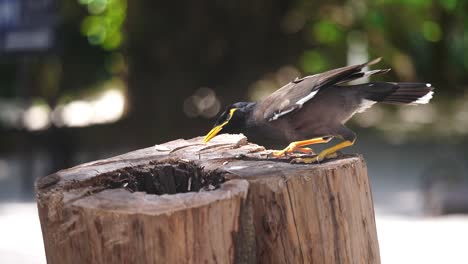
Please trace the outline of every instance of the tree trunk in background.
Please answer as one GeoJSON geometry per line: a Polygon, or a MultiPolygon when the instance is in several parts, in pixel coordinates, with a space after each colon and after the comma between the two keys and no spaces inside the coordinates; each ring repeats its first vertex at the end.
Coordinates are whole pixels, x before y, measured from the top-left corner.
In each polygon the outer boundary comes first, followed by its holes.
{"type": "Polygon", "coordinates": [[[263,147],[249,143],[242,135],[224,135],[215,138],[208,144],[203,144],[201,137],[188,140],[181,139],[107,159],[85,164],[41,178],[36,183],[37,199],[48,264],[89,263],[326,263],[380,263],[372,197],[365,164],[360,156],[352,156],[318,164],[305,165],[291,164],[286,160],[268,159],[263,147]]]}

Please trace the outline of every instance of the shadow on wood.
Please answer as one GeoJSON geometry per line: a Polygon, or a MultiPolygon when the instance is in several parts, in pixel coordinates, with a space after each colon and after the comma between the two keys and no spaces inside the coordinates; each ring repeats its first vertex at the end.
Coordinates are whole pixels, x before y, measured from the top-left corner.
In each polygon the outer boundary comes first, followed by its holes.
{"type": "Polygon", "coordinates": [[[107,159],[81,165],[38,179],[36,183],[37,200],[48,263],[337,263],[380,263],[372,199],[365,163],[360,156],[349,156],[320,164],[302,165],[268,159],[264,148],[250,143],[241,135],[221,135],[204,145],[201,138],[186,140],[181,139],[107,159]]]}

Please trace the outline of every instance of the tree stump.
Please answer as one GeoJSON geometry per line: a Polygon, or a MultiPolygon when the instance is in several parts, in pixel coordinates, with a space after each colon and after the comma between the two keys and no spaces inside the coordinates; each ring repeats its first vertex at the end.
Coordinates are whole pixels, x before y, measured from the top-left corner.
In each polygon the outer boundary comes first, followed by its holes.
{"type": "Polygon", "coordinates": [[[263,147],[248,143],[243,135],[221,135],[204,145],[201,137],[188,140],[181,139],[107,159],[81,165],[38,179],[36,183],[37,199],[47,259],[48,263],[281,263],[380,263],[372,198],[365,163],[361,156],[349,155],[320,164],[291,164],[286,160],[274,160],[266,157],[267,152],[263,147]]]}

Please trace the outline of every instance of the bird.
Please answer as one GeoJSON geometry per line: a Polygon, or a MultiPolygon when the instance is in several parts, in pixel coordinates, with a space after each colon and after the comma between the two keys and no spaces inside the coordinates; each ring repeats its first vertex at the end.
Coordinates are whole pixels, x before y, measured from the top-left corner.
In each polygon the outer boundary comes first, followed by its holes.
{"type": "Polygon", "coordinates": [[[356,114],[364,112],[377,103],[400,105],[416,105],[427,104],[433,97],[434,89],[430,83],[376,82],[371,82],[360,84],[347,84],[351,81],[370,76],[389,72],[391,69],[366,70],[368,66],[376,64],[381,61],[381,57],[365,63],[338,68],[316,74],[294,79],[259,102],[237,102],[226,107],[225,111],[220,114],[213,127],[204,138],[205,144],[221,132],[234,134],[243,133],[249,141],[267,147],[282,145],[287,145],[284,149],[273,151],[272,155],[278,158],[294,153],[315,154],[311,148],[305,147],[311,145],[330,142],[333,138],[341,139],[340,143],[325,149],[313,158],[299,158],[295,161],[307,163],[318,162],[337,157],[337,152],[354,144],[357,137],[355,133],[344,124],[356,114]]]}

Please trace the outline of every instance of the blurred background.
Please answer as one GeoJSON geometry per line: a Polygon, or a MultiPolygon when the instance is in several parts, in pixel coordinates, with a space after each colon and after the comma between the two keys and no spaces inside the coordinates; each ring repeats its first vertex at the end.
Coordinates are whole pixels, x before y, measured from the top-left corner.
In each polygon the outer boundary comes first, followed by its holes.
{"type": "Polygon", "coordinates": [[[45,263],[40,227],[35,206],[33,186],[35,179],[61,169],[179,138],[190,138],[203,135],[210,129],[216,115],[232,102],[260,99],[296,77],[350,64],[362,63],[372,58],[384,57],[379,67],[392,67],[392,72],[372,80],[431,82],[437,89],[431,104],[417,107],[374,106],[371,110],[352,119],[349,125],[359,134],[357,144],[346,152],[360,152],[366,157],[373,190],[382,263],[468,263],[468,223],[468,150],[468,0],[380,0],[308,1],[304,0],[208,1],[100,0],[0,0],[0,263],[45,263]]]}

